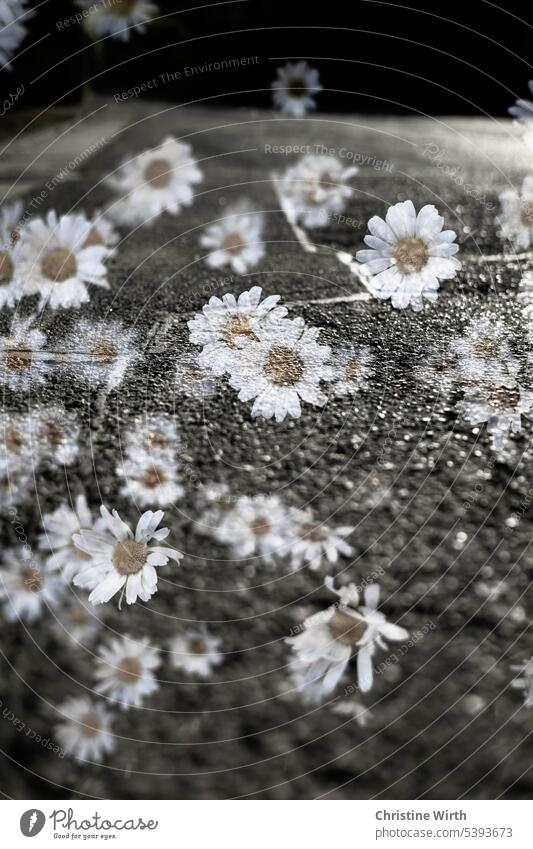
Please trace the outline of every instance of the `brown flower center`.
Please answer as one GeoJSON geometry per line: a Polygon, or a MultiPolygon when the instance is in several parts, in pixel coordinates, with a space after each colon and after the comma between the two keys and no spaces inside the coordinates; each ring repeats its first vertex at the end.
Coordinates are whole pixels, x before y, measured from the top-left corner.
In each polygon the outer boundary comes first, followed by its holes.
{"type": "Polygon", "coordinates": [[[257,337],[250,327],[249,319],[246,316],[238,315],[230,319],[222,332],[222,337],[223,339],[229,347],[233,347],[237,338],[240,337],[245,337],[257,341],[257,337]]]}
{"type": "Polygon", "coordinates": [[[490,402],[500,409],[504,409],[516,406],[520,400],[520,393],[518,389],[503,387],[494,387],[490,394],[490,402]]]}
{"type": "Polygon", "coordinates": [[[83,735],[89,737],[94,736],[100,732],[100,722],[98,718],[95,714],[89,713],[84,715],[79,719],[80,730],[83,735]]]}
{"type": "Polygon", "coordinates": [[[222,242],[222,248],[227,254],[234,255],[240,253],[245,246],[245,242],[239,233],[234,232],[232,233],[228,233],[224,238],[222,242]]]}
{"type": "Polygon", "coordinates": [[[172,168],[169,162],[164,159],[153,159],[146,167],[144,171],[144,179],[152,188],[159,189],[166,188],[170,183],[172,179],[172,168]]]}
{"type": "Polygon", "coordinates": [[[200,638],[194,638],[189,641],[189,649],[190,653],[198,655],[202,655],[206,653],[207,648],[206,644],[204,640],[200,638]]]}
{"type": "Polygon", "coordinates": [[[8,251],[0,251],[0,285],[6,285],[12,281],[14,269],[14,264],[8,251]]]}
{"type": "Polygon", "coordinates": [[[18,229],[14,228],[11,232],[10,236],[11,238],[11,245],[14,247],[21,237],[20,238],[20,233],[18,229]]]}
{"type": "Polygon", "coordinates": [[[23,436],[21,432],[15,429],[8,429],[5,434],[4,443],[7,450],[16,453],[18,453],[24,444],[24,440],[23,436]]]}
{"type": "Polygon", "coordinates": [[[25,370],[30,368],[32,363],[32,352],[27,350],[19,350],[14,349],[6,351],[4,361],[7,368],[12,370],[19,371],[25,370]]]}
{"type": "Polygon", "coordinates": [[[283,346],[273,347],[269,352],[263,366],[263,370],[267,377],[274,383],[281,386],[288,386],[293,385],[301,379],[304,373],[304,363],[300,356],[291,349],[283,346]]]}
{"type": "Polygon", "coordinates": [[[83,244],[84,248],[92,246],[104,245],[103,239],[96,226],[94,224],[90,230],[83,244]]]}
{"type": "Polygon", "coordinates": [[[394,248],[393,254],[398,270],[404,274],[418,272],[423,268],[428,259],[428,254],[426,246],[420,239],[412,237],[407,237],[399,241],[394,248]]]}
{"type": "Polygon", "coordinates": [[[22,570],[20,582],[23,589],[29,592],[36,593],[41,591],[43,584],[42,576],[39,570],[35,568],[29,567],[22,570]]]}
{"type": "Polygon", "coordinates": [[[117,348],[110,340],[100,340],[95,347],[93,351],[93,356],[98,363],[104,365],[110,364],[115,361],[117,354],[117,348]]]}
{"type": "Polygon", "coordinates": [[[353,360],[346,364],[345,371],[345,379],[351,381],[357,380],[360,374],[360,367],[357,361],[353,360]]]}
{"type": "Polygon", "coordinates": [[[116,671],[115,673],[117,680],[124,684],[134,684],[142,673],[142,666],[137,657],[125,657],[117,665],[116,671]]]}
{"type": "Polygon", "coordinates": [[[288,81],[287,88],[287,92],[290,98],[302,98],[306,96],[308,92],[308,89],[304,79],[297,77],[293,77],[288,81]]]}
{"type": "Polygon", "coordinates": [[[152,448],[157,449],[162,449],[167,447],[168,441],[165,435],[161,431],[157,430],[153,430],[145,436],[144,445],[147,450],[152,448]]]}
{"type": "Polygon", "coordinates": [[[333,637],[335,640],[343,645],[350,646],[360,641],[366,631],[367,625],[363,620],[357,619],[341,610],[336,610],[328,624],[333,637]]]}
{"type": "Polygon", "coordinates": [[[77,265],[75,256],[66,249],[58,248],[49,252],[44,258],[41,266],[44,276],[55,282],[64,282],[74,276],[77,271],[77,265]]]}
{"type": "Polygon", "coordinates": [[[61,444],[63,442],[65,434],[64,430],[57,422],[49,421],[44,424],[42,431],[43,438],[52,445],[56,446],[61,444]]]}
{"type": "Polygon", "coordinates": [[[328,540],[328,534],[326,529],[320,526],[309,523],[310,524],[303,524],[300,528],[300,534],[302,538],[312,542],[322,542],[328,540]]]}
{"type": "Polygon", "coordinates": [[[141,479],[143,484],[150,489],[154,489],[166,481],[166,477],[162,469],[155,467],[144,470],[141,479]]]}
{"type": "Polygon", "coordinates": [[[533,228],[533,203],[524,205],[521,211],[521,221],[525,226],[529,228],[533,228]]]}
{"type": "Polygon", "coordinates": [[[495,358],[499,355],[500,351],[499,343],[489,337],[480,337],[475,344],[473,348],[475,355],[483,359],[489,360],[495,358]]]}
{"type": "Polygon", "coordinates": [[[136,4],[139,0],[107,0],[107,4],[111,7],[111,11],[116,14],[126,16],[132,12],[135,8],[136,4]]]}
{"type": "Polygon", "coordinates": [[[147,545],[143,542],[138,542],[133,539],[128,539],[117,543],[112,554],[112,561],[115,568],[121,575],[126,575],[135,574],[142,570],[146,562],[147,556],[147,545]]]}
{"type": "Polygon", "coordinates": [[[259,516],[249,526],[251,530],[255,537],[261,538],[269,534],[272,528],[271,524],[267,518],[263,516],[259,516]]]}

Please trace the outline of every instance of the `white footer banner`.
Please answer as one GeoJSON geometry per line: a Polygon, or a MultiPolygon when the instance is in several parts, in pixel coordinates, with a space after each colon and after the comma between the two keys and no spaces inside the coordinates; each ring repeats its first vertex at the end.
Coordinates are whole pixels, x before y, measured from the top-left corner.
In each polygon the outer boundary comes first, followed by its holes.
{"type": "Polygon", "coordinates": [[[306,849],[324,849],[333,841],[347,849],[366,849],[370,846],[393,847],[467,847],[503,847],[526,849],[533,847],[532,804],[526,801],[431,801],[417,802],[395,801],[266,801],[256,800],[222,801],[159,801],[155,800],[69,801],[4,801],[0,809],[2,824],[2,845],[8,848],[31,845],[35,849],[71,843],[125,847],[180,847],[210,849],[227,846],[236,849],[269,849],[302,846],[306,849]]]}

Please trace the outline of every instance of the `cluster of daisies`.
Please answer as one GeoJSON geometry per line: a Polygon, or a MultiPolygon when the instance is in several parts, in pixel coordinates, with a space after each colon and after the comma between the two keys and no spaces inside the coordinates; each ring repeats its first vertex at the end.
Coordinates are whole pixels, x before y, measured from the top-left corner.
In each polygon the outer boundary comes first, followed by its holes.
{"type": "MultiPolygon", "coordinates": [[[[485,426],[495,452],[500,452],[507,447],[510,435],[520,433],[522,429],[522,417],[533,419],[533,393],[529,368],[533,358],[528,351],[525,363],[513,348],[513,338],[504,323],[490,316],[482,316],[469,322],[463,336],[452,339],[445,349],[431,354],[416,371],[416,377],[424,387],[448,394],[454,387],[463,392],[463,399],[457,402],[456,408],[474,427],[485,426]]],[[[533,328],[528,330],[528,343],[533,342],[533,328]]]]}
{"type": "Polygon", "coordinates": [[[26,500],[32,487],[34,476],[38,474],[41,463],[49,463],[62,467],[72,464],[78,455],[80,427],[76,413],[67,410],[60,404],[35,406],[28,414],[3,412],[0,416],[1,449],[0,454],[0,504],[5,506],[17,504],[26,500]]]}
{"type": "Polygon", "coordinates": [[[133,427],[126,432],[124,440],[124,460],[117,468],[117,473],[125,480],[120,494],[131,499],[140,507],[155,505],[162,507],[174,504],[184,493],[182,485],[178,482],[179,466],[178,456],[179,444],[175,422],[170,415],[153,413],[136,420],[133,427]]]}
{"type": "Polygon", "coordinates": [[[205,506],[197,526],[198,532],[208,535],[230,547],[233,560],[238,561],[249,558],[260,558],[262,562],[271,565],[284,558],[289,559],[290,567],[294,570],[304,567],[317,570],[325,563],[336,564],[340,556],[350,557],[354,550],[346,539],[355,529],[351,526],[331,526],[324,522],[317,520],[311,508],[302,509],[288,508],[277,495],[240,496],[234,499],[225,485],[212,485],[205,488],[203,495],[205,506]]]}
{"type": "Polygon", "coordinates": [[[213,296],[198,315],[188,322],[191,343],[202,346],[197,365],[216,376],[227,375],[230,386],[238,392],[239,399],[244,402],[254,401],[250,415],[282,422],[288,416],[298,418],[301,414],[301,401],[320,406],[328,399],[321,387],[322,382],[330,383],[336,394],[350,394],[364,388],[368,377],[372,374],[372,356],[368,348],[348,345],[333,352],[330,347],[318,343],[319,329],[307,326],[302,318],[287,318],[287,309],[279,304],[280,297],[272,294],[261,301],[262,291],[261,287],[254,287],[236,297],[229,293],[220,298],[213,296]]]}

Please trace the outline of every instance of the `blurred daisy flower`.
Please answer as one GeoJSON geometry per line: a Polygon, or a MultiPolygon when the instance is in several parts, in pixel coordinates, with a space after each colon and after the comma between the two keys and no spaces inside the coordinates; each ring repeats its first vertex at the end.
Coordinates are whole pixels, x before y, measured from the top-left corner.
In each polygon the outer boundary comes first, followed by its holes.
{"type": "Polygon", "coordinates": [[[514,387],[483,383],[466,391],[464,400],[457,402],[456,407],[472,425],[486,424],[487,430],[491,438],[492,447],[496,451],[502,450],[505,446],[510,433],[515,434],[520,433],[522,428],[522,415],[533,420],[533,392],[525,389],[518,385],[514,387]]]}
{"type": "Polygon", "coordinates": [[[344,209],[347,201],[353,194],[353,190],[346,182],[358,172],[357,166],[346,167],[335,157],[327,155],[316,155],[311,154],[303,156],[296,164],[286,169],[282,176],[274,178],[285,211],[291,220],[297,222],[308,228],[323,227],[327,225],[333,215],[341,213],[344,209]]]}
{"type": "Polygon", "coordinates": [[[370,287],[376,298],[390,299],[393,307],[403,309],[411,306],[416,312],[423,308],[425,299],[431,302],[436,302],[440,279],[453,279],[462,265],[454,256],[460,248],[455,242],[456,234],[453,230],[443,230],[444,220],[433,205],[426,205],[417,213],[411,199],[389,207],[385,220],[377,216],[372,217],[367,224],[371,234],[363,239],[370,249],[357,251],[356,259],[362,266],[362,273],[372,277],[370,287]]]}
{"type": "Polygon", "coordinates": [[[151,541],[161,542],[171,533],[168,528],[157,529],[164,515],[163,511],[146,511],[139,519],[135,533],[121,520],[115,509],[111,514],[103,504],[100,511],[105,525],[101,531],[83,530],[73,536],[74,545],[90,556],[90,561],[82,567],[74,578],[75,585],[92,590],[88,600],[94,604],[107,603],[120,589],[121,593],[119,607],[124,593],[128,604],[134,604],[138,598],[147,602],[157,591],[157,566],[165,565],[170,558],[178,563],[183,555],[175,549],[158,545],[150,546],[151,541]]]}
{"type": "Polygon", "coordinates": [[[43,532],[39,538],[39,549],[49,552],[46,565],[48,571],[60,571],[65,581],[69,582],[89,560],[88,555],[76,546],[73,541],[73,535],[80,533],[81,529],[97,529],[102,527],[102,518],[95,522],[84,494],[80,494],[75,498],[74,508],[65,503],[61,504],[54,512],[42,515],[43,532]]]}
{"type": "Polygon", "coordinates": [[[98,246],[103,246],[107,248],[110,256],[115,253],[115,247],[120,240],[120,235],[107,215],[98,209],[92,216],[89,221],[90,225],[90,229],[83,243],[83,247],[98,246]]]}
{"type": "Polygon", "coordinates": [[[110,175],[107,180],[108,185],[118,194],[117,200],[108,207],[107,213],[116,223],[130,225],[148,223],[153,223],[154,219],[165,212],[175,215],[179,213],[183,206],[190,206],[194,198],[193,185],[202,181],[202,174],[193,156],[190,145],[177,141],[174,137],[167,137],[159,146],[151,150],[143,152],[124,162],[116,174],[110,175]]]}
{"type": "Polygon", "coordinates": [[[214,668],[222,663],[223,657],[219,650],[221,642],[220,638],[209,633],[206,628],[195,630],[191,628],[182,634],[178,634],[169,641],[169,648],[172,666],[176,669],[180,669],[189,674],[204,678],[210,677],[214,668]]]}
{"type": "Polygon", "coordinates": [[[482,316],[472,320],[467,327],[465,335],[452,339],[449,344],[450,350],[457,358],[457,371],[463,381],[475,384],[482,382],[512,387],[516,384],[516,377],[520,368],[520,362],[513,354],[510,344],[511,334],[502,322],[482,316]]]}
{"type": "Polygon", "coordinates": [[[306,667],[304,683],[320,680],[323,696],[331,693],[341,678],[353,653],[357,653],[358,687],[363,692],[370,691],[373,681],[372,659],[377,648],[386,649],[385,639],[396,641],[408,638],[409,634],[406,630],[387,621],[384,615],[377,610],[379,599],[379,586],[373,583],[364,589],[364,604],[359,607],[359,592],[353,583],[335,590],[332,578],[328,577],[325,582],[327,587],[339,597],[339,602],[324,611],[317,613],[305,620],[303,631],[294,637],[287,638],[286,642],[292,647],[298,662],[306,667]]]}
{"type": "Polygon", "coordinates": [[[512,188],[506,190],[499,195],[502,211],[496,218],[496,223],[501,229],[499,233],[500,237],[510,242],[515,248],[528,249],[533,242],[533,175],[529,175],[524,178],[520,191],[512,188]]]}
{"type": "Polygon", "coordinates": [[[353,553],[353,548],[345,539],[356,529],[352,526],[341,526],[333,528],[314,519],[312,510],[293,510],[290,516],[290,534],[291,542],[290,546],[291,564],[293,568],[300,568],[304,563],[314,570],[320,569],[324,561],[334,565],[338,560],[339,554],[348,557],[353,553]]]}
{"type": "Polygon", "coordinates": [[[103,386],[110,390],[117,388],[123,380],[127,369],[133,365],[140,357],[136,346],[137,334],[133,329],[125,327],[120,321],[94,321],[83,319],[77,323],[62,345],[62,358],[64,367],[75,380],[81,380],[90,386],[98,387],[103,386]]]}
{"type": "Polygon", "coordinates": [[[146,413],[136,419],[133,426],[126,431],[124,438],[125,447],[128,455],[134,455],[140,451],[151,457],[160,458],[171,458],[178,447],[178,439],[175,419],[171,415],[160,413],[146,413]]]}
{"type": "Polygon", "coordinates": [[[100,244],[85,244],[91,229],[91,224],[83,214],[64,215],[59,217],[52,209],[44,219],[34,218],[25,225],[21,245],[19,269],[24,278],[28,292],[38,292],[41,298],[40,307],[47,306],[53,309],[79,307],[90,300],[88,285],[109,289],[104,261],[109,255],[109,248],[100,244]]]}
{"type": "Polygon", "coordinates": [[[229,265],[236,274],[244,274],[250,268],[256,265],[265,253],[262,234],[264,223],[264,219],[262,213],[254,213],[251,205],[248,201],[244,200],[228,208],[223,218],[207,227],[200,239],[200,246],[211,249],[206,258],[207,265],[212,268],[219,268],[229,265]]]}
{"type": "Polygon", "coordinates": [[[47,338],[45,334],[32,326],[35,319],[35,315],[30,315],[23,318],[18,316],[13,319],[10,331],[7,335],[0,337],[0,385],[19,391],[27,389],[33,384],[43,384],[50,369],[48,354],[43,351],[47,338]]]}
{"type": "Polygon", "coordinates": [[[200,366],[198,363],[198,354],[194,351],[185,350],[180,352],[176,365],[175,380],[176,394],[199,399],[203,399],[209,397],[214,394],[217,388],[217,381],[213,374],[200,366]]]}
{"type": "Polygon", "coordinates": [[[54,620],[52,627],[57,637],[70,645],[86,647],[91,645],[95,641],[103,626],[103,622],[96,614],[95,609],[92,605],[88,605],[86,601],[73,593],[69,591],[62,600],[61,605],[54,609],[54,620]]]}
{"type": "Polygon", "coordinates": [[[301,415],[301,401],[318,406],[325,404],[327,398],[319,387],[321,382],[332,380],[334,370],[328,363],[331,351],[329,347],[316,343],[320,330],[313,327],[306,327],[302,318],[262,326],[252,320],[251,324],[252,338],[242,339],[236,357],[229,362],[230,373],[229,384],[239,392],[239,400],[246,402],[254,400],[251,412],[252,417],[274,418],[280,424],[288,416],[298,419],[301,415]]]}
{"type": "Polygon", "coordinates": [[[61,580],[58,576],[48,574],[42,569],[40,561],[29,551],[27,546],[5,550],[3,556],[3,566],[0,570],[0,599],[4,604],[4,611],[8,620],[12,621],[23,620],[31,623],[40,617],[44,609],[59,603],[63,587],[61,580]]]}
{"type": "Polygon", "coordinates": [[[100,704],[87,697],[70,699],[61,705],[57,709],[64,719],[54,727],[54,735],[63,750],[74,757],[83,761],[101,761],[104,755],[113,750],[114,746],[113,736],[111,732],[112,720],[111,714],[100,704]]]}
{"type": "Polygon", "coordinates": [[[28,31],[26,25],[27,20],[34,14],[34,11],[26,8],[28,0],[0,0],[0,65],[5,69],[11,70],[11,65],[10,61],[14,56],[26,36],[28,31]]]}
{"type": "Polygon", "coordinates": [[[79,454],[79,441],[80,428],[77,415],[72,411],[67,411],[62,404],[35,407],[32,413],[31,421],[33,432],[33,439],[37,452],[57,465],[62,466],[72,464],[79,454]]]}
{"type": "Polygon", "coordinates": [[[296,63],[288,63],[284,66],[277,69],[277,78],[271,85],[273,92],[273,102],[275,107],[285,114],[295,117],[303,117],[307,112],[316,108],[314,96],[322,90],[317,70],[309,66],[307,62],[301,61],[296,63]]]}
{"type": "Polygon", "coordinates": [[[99,658],[96,663],[95,676],[97,680],[95,690],[120,706],[124,710],[132,707],[140,707],[144,698],[158,690],[159,686],[153,671],[160,666],[160,654],[158,650],[150,646],[147,639],[134,640],[126,635],[119,638],[112,638],[107,645],[102,646],[99,650],[99,658]]]}
{"type": "Polygon", "coordinates": [[[230,510],[223,514],[221,521],[214,534],[216,539],[231,546],[234,559],[243,559],[254,556],[260,556],[266,563],[272,563],[275,555],[284,555],[287,551],[288,526],[289,518],[288,513],[278,496],[259,496],[253,497],[243,496],[236,501],[230,510]]]}
{"type": "Polygon", "coordinates": [[[261,327],[279,323],[287,314],[287,308],[278,305],[280,295],[270,295],[261,302],[262,288],[257,286],[240,294],[237,299],[233,294],[225,294],[222,299],[213,296],[203,308],[188,324],[191,343],[204,346],[198,358],[198,365],[218,376],[228,371],[235,357],[239,340],[250,339],[258,341],[258,337],[252,328],[252,321],[261,327]]]}
{"type": "Polygon", "coordinates": [[[147,452],[137,451],[130,454],[116,469],[117,474],[124,479],[124,483],[120,490],[120,494],[130,498],[137,504],[142,507],[152,504],[160,507],[174,504],[184,493],[184,488],[178,483],[177,478],[178,469],[177,464],[170,456],[152,454],[147,452]]]}
{"type": "Polygon", "coordinates": [[[132,30],[143,35],[146,29],[145,24],[149,22],[159,14],[159,9],[157,5],[146,0],[76,0],[77,6],[86,12],[84,19],[84,25],[91,38],[96,39],[107,36],[128,42],[132,30]]]}
{"type": "Polygon", "coordinates": [[[3,411],[0,415],[0,463],[2,467],[6,465],[29,467],[37,463],[39,458],[32,441],[33,428],[31,421],[31,415],[3,411]]]}
{"type": "Polygon", "coordinates": [[[371,712],[363,703],[356,699],[352,698],[337,700],[331,707],[331,712],[343,718],[353,719],[360,728],[366,727],[371,720],[372,716],[371,712]]]}
{"type": "Polygon", "coordinates": [[[367,388],[369,378],[376,374],[373,367],[374,359],[368,346],[357,347],[352,345],[344,345],[333,350],[332,363],[334,374],[331,388],[334,394],[339,396],[352,395],[367,388]]]}
{"type": "Polygon", "coordinates": [[[524,705],[527,707],[533,707],[533,657],[517,665],[510,666],[511,671],[519,673],[519,677],[515,677],[511,685],[514,688],[523,691],[524,695],[524,705]]]}
{"type": "Polygon", "coordinates": [[[24,217],[24,203],[20,200],[18,200],[0,207],[0,244],[4,246],[8,246],[12,247],[20,240],[24,225],[23,223],[24,217]]]}

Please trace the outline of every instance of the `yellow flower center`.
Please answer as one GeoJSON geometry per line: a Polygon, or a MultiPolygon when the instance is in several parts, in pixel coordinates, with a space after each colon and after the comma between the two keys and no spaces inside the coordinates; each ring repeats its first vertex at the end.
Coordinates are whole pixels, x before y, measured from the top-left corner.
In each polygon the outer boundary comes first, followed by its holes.
{"type": "Polygon", "coordinates": [[[128,576],[140,572],[146,563],[147,555],[147,545],[143,542],[138,542],[133,539],[128,539],[117,543],[112,554],[112,563],[119,574],[128,576]]]}
{"type": "Polygon", "coordinates": [[[12,281],[14,270],[14,265],[10,255],[7,251],[0,251],[0,285],[6,285],[12,281]]]}
{"type": "Polygon", "coordinates": [[[341,644],[346,646],[350,646],[360,641],[366,631],[367,625],[363,620],[357,619],[341,610],[336,610],[328,624],[331,633],[334,639],[341,644]]]}
{"type": "Polygon", "coordinates": [[[245,242],[239,233],[234,232],[232,233],[228,233],[224,238],[222,242],[222,248],[227,254],[234,255],[240,253],[245,246],[245,242]]]}
{"type": "Polygon", "coordinates": [[[144,171],[144,179],[153,189],[162,189],[167,187],[170,183],[172,179],[172,168],[170,163],[164,159],[153,159],[146,167],[144,171]]]}
{"type": "Polygon", "coordinates": [[[49,252],[44,258],[41,266],[44,276],[55,282],[63,282],[75,276],[77,269],[76,257],[66,249],[58,248],[49,252]]]}
{"type": "Polygon", "coordinates": [[[117,665],[116,671],[115,673],[117,680],[124,684],[134,684],[142,674],[142,666],[137,657],[125,657],[117,665]]]}
{"type": "Polygon", "coordinates": [[[393,254],[398,270],[404,274],[419,272],[424,266],[428,259],[428,254],[426,246],[419,238],[409,237],[400,240],[396,245],[394,249],[393,254]]]}
{"type": "Polygon", "coordinates": [[[282,346],[271,348],[267,356],[263,367],[263,371],[270,380],[277,385],[284,386],[288,386],[296,384],[302,377],[304,373],[304,361],[292,349],[282,346]]]}

